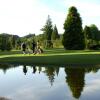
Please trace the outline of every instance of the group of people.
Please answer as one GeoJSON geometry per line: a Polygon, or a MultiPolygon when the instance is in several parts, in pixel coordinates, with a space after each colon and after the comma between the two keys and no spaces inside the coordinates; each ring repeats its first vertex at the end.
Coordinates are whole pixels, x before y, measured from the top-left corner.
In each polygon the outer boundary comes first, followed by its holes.
{"type": "Polygon", "coordinates": [[[35,54],[39,54],[43,53],[43,50],[41,49],[39,41],[38,40],[36,44],[34,41],[33,41],[31,45],[32,47],[32,52],[29,47],[28,48],[25,42],[24,41],[21,45],[21,48],[23,52],[23,54],[28,54],[26,53],[30,54],[32,53],[35,54]]]}

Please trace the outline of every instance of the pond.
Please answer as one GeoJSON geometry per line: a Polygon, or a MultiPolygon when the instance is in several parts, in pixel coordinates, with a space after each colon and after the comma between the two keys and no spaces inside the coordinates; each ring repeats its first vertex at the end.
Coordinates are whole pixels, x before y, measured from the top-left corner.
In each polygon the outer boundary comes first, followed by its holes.
{"type": "Polygon", "coordinates": [[[14,65],[0,64],[0,97],[8,98],[12,100],[100,100],[100,74],[99,65],[93,66],[82,66],[76,67],[78,66],[73,67],[67,66],[63,67],[57,66],[37,66],[33,65],[29,66],[23,65],[14,65]]]}

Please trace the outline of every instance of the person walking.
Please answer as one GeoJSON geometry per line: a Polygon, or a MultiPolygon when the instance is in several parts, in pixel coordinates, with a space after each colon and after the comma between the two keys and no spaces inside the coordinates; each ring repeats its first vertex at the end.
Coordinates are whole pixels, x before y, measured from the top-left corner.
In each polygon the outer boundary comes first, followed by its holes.
{"type": "Polygon", "coordinates": [[[26,54],[26,45],[24,41],[21,45],[21,48],[23,52],[23,54],[26,54]]]}
{"type": "Polygon", "coordinates": [[[43,50],[41,48],[40,43],[41,42],[37,41],[37,46],[36,44],[37,48],[37,53],[39,54],[43,53],[43,50]]]}
{"type": "Polygon", "coordinates": [[[35,53],[35,49],[36,45],[35,41],[33,39],[32,46],[32,52],[35,53]]]}

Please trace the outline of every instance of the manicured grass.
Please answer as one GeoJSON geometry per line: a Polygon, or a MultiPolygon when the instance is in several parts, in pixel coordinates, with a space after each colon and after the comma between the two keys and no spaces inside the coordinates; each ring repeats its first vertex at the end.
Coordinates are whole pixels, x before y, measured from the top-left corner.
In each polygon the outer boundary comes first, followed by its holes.
{"type": "Polygon", "coordinates": [[[76,65],[83,64],[100,64],[100,51],[96,51],[84,50],[69,50],[67,51],[63,49],[48,49],[46,50],[45,50],[43,54],[38,54],[34,55],[32,54],[28,55],[30,54],[25,54],[25,55],[20,52],[22,51],[18,51],[4,52],[0,52],[0,63],[4,63],[19,64],[34,64],[32,65],[36,64],[49,65],[63,65],[78,64],[76,65]]]}

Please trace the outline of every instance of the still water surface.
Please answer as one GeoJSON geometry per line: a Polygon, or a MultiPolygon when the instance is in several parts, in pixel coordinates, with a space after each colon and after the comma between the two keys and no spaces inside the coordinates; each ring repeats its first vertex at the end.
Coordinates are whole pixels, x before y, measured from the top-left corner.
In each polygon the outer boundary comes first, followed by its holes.
{"type": "Polygon", "coordinates": [[[100,72],[99,67],[81,67],[81,66],[77,68],[75,67],[71,67],[70,69],[70,66],[66,67],[44,66],[34,66],[16,65],[18,66],[10,65],[0,65],[0,97],[3,97],[8,98],[12,100],[100,100],[100,72]]]}

